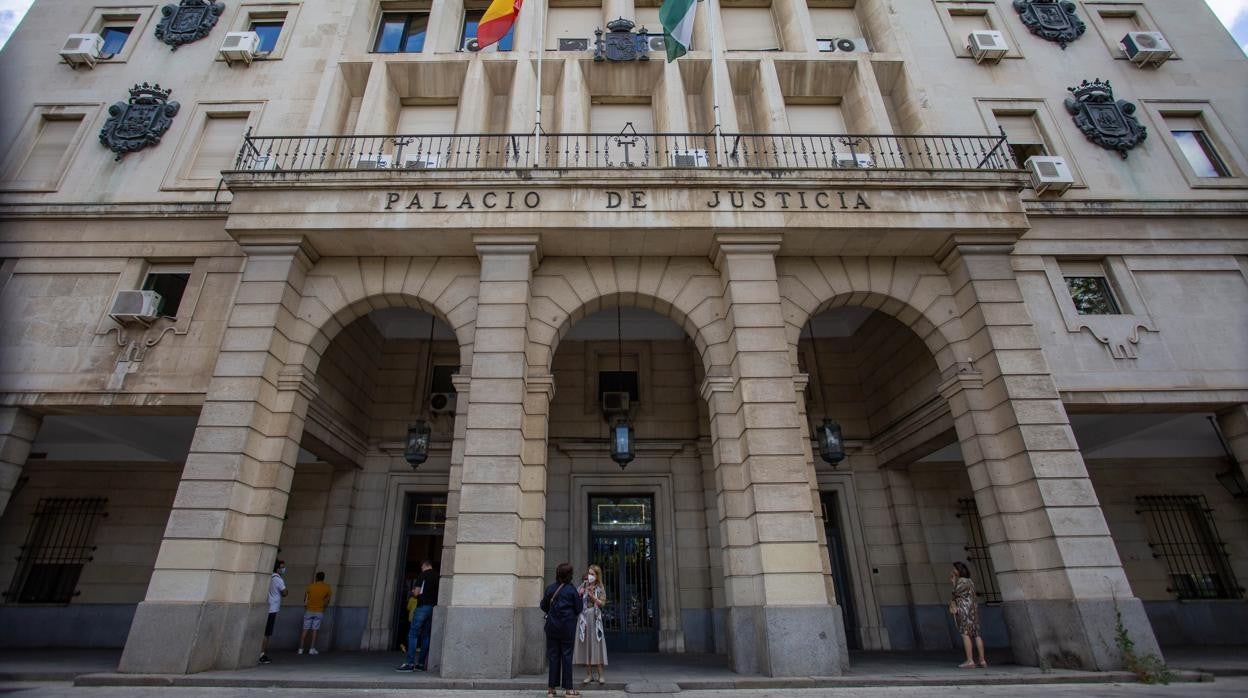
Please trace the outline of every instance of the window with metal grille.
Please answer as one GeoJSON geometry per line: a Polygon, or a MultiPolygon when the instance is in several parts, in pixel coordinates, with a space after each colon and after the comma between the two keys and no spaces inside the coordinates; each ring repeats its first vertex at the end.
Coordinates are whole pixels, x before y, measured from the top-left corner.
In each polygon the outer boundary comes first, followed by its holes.
{"type": "Polygon", "coordinates": [[[33,521],[25,542],[20,549],[17,571],[5,596],[8,601],[22,603],[67,603],[77,594],[76,587],[84,566],[93,559],[94,548],[92,541],[99,519],[107,515],[105,511],[107,498],[43,498],[37,503],[33,521]]]}
{"type": "Polygon", "coordinates": [[[1163,561],[1167,568],[1170,585],[1167,590],[1181,599],[1241,599],[1244,591],[1237,583],[1225,551],[1225,545],[1218,535],[1211,509],[1203,495],[1154,495],[1137,497],[1137,513],[1145,516],[1149,545],[1155,558],[1163,561]]]}
{"type": "Polygon", "coordinates": [[[977,594],[986,603],[1000,603],[1002,600],[975,500],[971,498],[960,498],[958,518],[962,519],[966,525],[969,544],[964,547],[968,562],[975,569],[977,594]]]}

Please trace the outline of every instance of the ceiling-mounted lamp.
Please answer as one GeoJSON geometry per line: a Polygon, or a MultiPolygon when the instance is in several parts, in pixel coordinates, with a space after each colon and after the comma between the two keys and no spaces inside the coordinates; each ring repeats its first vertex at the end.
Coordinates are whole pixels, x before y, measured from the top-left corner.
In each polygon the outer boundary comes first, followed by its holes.
{"type": "Polygon", "coordinates": [[[404,452],[404,458],[413,469],[417,468],[428,459],[431,431],[429,422],[422,420],[416,420],[408,429],[404,452]]]}
{"type": "MultiPolygon", "coordinates": [[[[606,393],[602,395],[603,400],[604,416],[610,428],[610,458],[623,469],[635,458],[634,439],[634,432],[629,416],[631,407],[628,393],[606,393]]],[[[617,306],[617,375],[622,375],[622,331],[621,306],[617,306]]]]}
{"type": "Polygon", "coordinates": [[[1245,477],[1242,468],[1226,440],[1214,416],[1207,416],[1230,462],[1230,466],[1228,470],[1215,476],[1218,482],[1236,499],[1248,498],[1248,481],[1245,477]]]}
{"type": "MultiPolygon", "coordinates": [[[[834,467],[846,457],[841,427],[839,423],[825,417],[820,425],[816,427],[815,434],[820,456],[823,461],[834,467]]],[[[818,386],[821,402],[826,411],[827,402],[818,362],[818,349],[813,330],[813,317],[807,321],[807,329],[811,338],[813,366],[815,374],[814,378],[818,386]]]]}

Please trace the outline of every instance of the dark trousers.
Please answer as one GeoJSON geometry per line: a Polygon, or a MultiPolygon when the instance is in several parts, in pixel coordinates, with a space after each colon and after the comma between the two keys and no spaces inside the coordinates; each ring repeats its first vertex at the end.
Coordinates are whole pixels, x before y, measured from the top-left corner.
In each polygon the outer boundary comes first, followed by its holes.
{"type": "Polygon", "coordinates": [[[423,667],[427,666],[427,661],[431,640],[432,612],[433,606],[418,606],[414,611],[409,629],[407,645],[406,663],[423,667]],[[419,655],[416,654],[419,647],[419,655]]]}
{"type": "Polygon", "coordinates": [[[565,689],[573,689],[572,662],[574,642],[571,637],[564,639],[547,634],[548,687],[553,689],[561,686],[565,689]]]}

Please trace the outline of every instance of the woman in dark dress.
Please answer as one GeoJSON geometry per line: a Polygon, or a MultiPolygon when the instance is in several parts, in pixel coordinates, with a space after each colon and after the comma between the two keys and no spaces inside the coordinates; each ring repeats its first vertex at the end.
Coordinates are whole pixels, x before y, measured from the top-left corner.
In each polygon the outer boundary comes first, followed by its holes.
{"type": "Polygon", "coordinates": [[[950,580],[953,586],[952,595],[949,608],[959,632],[962,636],[965,655],[965,662],[959,665],[960,668],[986,667],[984,644],[981,634],[975,587],[971,579],[968,567],[963,562],[954,562],[950,575],[950,580]],[[972,652],[972,639],[978,651],[980,660],[977,664],[974,660],[972,652]]]}
{"type": "Polygon", "coordinates": [[[556,696],[556,688],[561,685],[564,689],[564,696],[575,698],[581,694],[573,689],[572,664],[576,625],[583,608],[583,602],[581,596],[572,584],[573,567],[568,563],[562,563],[556,567],[556,581],[547,587],[539,606],[546,614],[545,630],[547,642],[548,678],[548,697],[556,696]]]}

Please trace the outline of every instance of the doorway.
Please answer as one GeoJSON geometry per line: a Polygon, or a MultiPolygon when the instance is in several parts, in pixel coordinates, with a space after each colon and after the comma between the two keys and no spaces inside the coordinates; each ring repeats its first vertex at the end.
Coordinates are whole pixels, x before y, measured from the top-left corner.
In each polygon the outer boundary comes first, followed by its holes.
{"type": "Polygon", "coordinates": [[[446,494],[407,494],[405,505],[403,541],[400,546],[394,609],[393,635],[390,644],[390,649],[398,649],[401,644],[405,644],[409,628],[409,610],[407,605],[411,590],[420,572],[421,561],[430,559],[435,570],[441,574],[441,561],[446,514],[446,494]]]}
{"type": "Polygon", "coordinates": [[[603,622],[606,642],[610,651],[625,652],[656,652],[658,648],[658,597],[656,589],[656,555],[653,495],[614,496],[590,495],[589,500],[589,562],[601,566],[608,601],[603,610],[603,622]]]}
{"type": "Polygon", "coordinates": [[[837,603],[842,612],[846,639],[850,649],[861,649],[857,627],[857,620],[851,590],[851,579],[844,537],[841,526],[841,510],[837,491],[824,491],[820,494],[828,551],[828,555],[837,603]]]}

